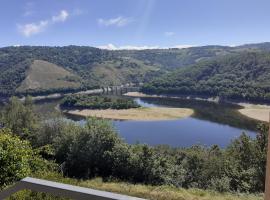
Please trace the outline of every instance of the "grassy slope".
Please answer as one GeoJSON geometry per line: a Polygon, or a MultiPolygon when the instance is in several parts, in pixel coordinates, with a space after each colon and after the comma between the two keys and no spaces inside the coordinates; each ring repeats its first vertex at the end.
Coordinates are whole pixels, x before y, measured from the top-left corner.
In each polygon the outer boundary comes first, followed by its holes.
{"type": "MultiPolygon", "coordinates": [[[[138,184],[134,185],[134,184],[119,182],[104,182],[100,179],[95,179],[84,181],[80,181],[73,179],[67,178],[63,178],[59,175],[57,175],[53,174],[42,175],[44,176],[38,176],[38,178],[60,182],[68,184],[76,185],[84,187],[123,194],[138,197],[155,200],[263,200],[263,195],[234,194],[224,193],[224,194],[211,191],[202,190],[196,189],[188,189],[177,188],[169,186],[150,186],[138,184]]],[[[38,196],[33,196],[30,199],[30,192],[20,192],[15,195],[14,194],[12,199],[23,200],[27,196],[29,200],[33,199],[39,200],[44,199],[52,200],[56,198],[54,198],[47,195],[38,194],[38,196]]]]}
{"type": "Polygon", "coordinates": [[[17,91],[21,92],[22,91],[26,91],[30,89],[35,90],[39,89],[46,90],[53,88],[76,88],[80,86],[80,82],[70,81],[65,78],[69,78],[78,79],[78,77],[77,77],[68,71],[54,64],[45,61],[39,60],[35,60],[31,65],[29,71],[28,69],[27,75],[25,79],[17,90],[17,91]]]}

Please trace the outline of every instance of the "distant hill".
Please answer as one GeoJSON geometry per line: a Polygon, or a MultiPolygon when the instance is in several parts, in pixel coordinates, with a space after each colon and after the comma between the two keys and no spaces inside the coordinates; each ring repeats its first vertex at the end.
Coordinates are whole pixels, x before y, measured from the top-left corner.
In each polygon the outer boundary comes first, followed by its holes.
{"type": "Polygon", "coordinates": [[[8,96],[16,94],[25,93],[25,91],[31,92],[31,94],[49,93],[58,91],[62,91],[74,89],[88,89],[117,84],[122,84],[130,82],[142,82],[148,79],[154,73],[160,69],[158,66],[153,66],[145,64],[143,61],[128,57],[122,57],[114,54],[114,52],[91,47],[80,47],[76,46],[60,47],[37,47],[24,46],[20,47],[12,47],[0,48],[0,96],[8,96]],[[72,78],[68,77],[64,81],[63,77],[59,77],[53,75],[54,71],[59,71],[59,67],[61,67],[61,72],[64,76],[68,75],[63,70],[72,74],[72,78]],[[50,76],[55,78],[51,81],[49,81],[49,77],[44,76],[50,76]],[[48,70],[53,72],[49,74],[44,73],[48,70]],[[38,79],[39,82],[32,81],[38,79]],[[47,61],[47,65],[43,63],[47,61]]]}
{"type": "Polygon", "coordinates": [[[80,78],[76,75],[75,75],[61,67],[43,60],[34,60],[27,71],[27,73],[26,77],[21,84],[16,90],[17,92],[30,93],[37,91],[57,90],[76,89],[80,87],[80,78]]]}
{"type": "Polygon", "coordinates": [[[242,49],[240,50],[246,49],[261,50],[265,50],[269,51],[270,49],[270,42],[265,42],[263,43],[247,44],[236,47],[236,49],[242,49]]]}
{"type": "Polygon", "coordinates": [[[8,47],[0,48],[0,96],[7,96],[29,92],[32,94],[49,93],[60,91],[79,90],[95,88],[103,86],[124,84],[130,82],[138,83],[141,82],[147,83],[156,78],[175,70],[182,68],[191,68],[187,66],[196,65],[206,61],[219,59],[221,57],[238,54],[242,52],[266,52],[270,51],[270,43],[257,44],[245,45],[237,47],[217,46],[212,46],[194,47],[182,49],[167,49],[135,50],[122,50],[116,51],[104,50],[92,47],[76,46],[57,47],[35,46],[8,47]],[[54,71],[58,71],[59,67],[64,71],[70,73],[71,77],[64,73],[58,77],[53,75],[54,71]],[[49,76],[55,77],[50,82],[43,72],[47,71],[47,67],[52,72],[49,76]],[[67,75],[69,77],[63,78],[67,75]]]}
{"type": "Polygon", "coordinates": [[[147,84],[142,88],[143,92],[150,93],[184,95],[194,95],[217,96],[223,99],[229,99],[242,100],[257,101],[270,102],[270,52],[244,52],[237,54],[229,55],[206,61],[202,61],[194,65],[188,67],[175,70],[168,74],[154,80],[147,84]]]}
{"type": "Polygon", "coordinates": [[[140,51],[134,50],[127,50],[115,51],[114,53],[120,56],[124,56],[131,57],[136,59],[141,60],[151,65],[155,65],[160,67],[164,69],[171,70],[177,68],[186,66],[197,63],[197,62],[218,56],[227,55],[231,53],[235,53],[235,49],[231,47],[223,46],[203,46],[199,47],[193,47],[181,49],[175,49],[177,48],[169,49],[163,49],[141,50],[140,51]]]}

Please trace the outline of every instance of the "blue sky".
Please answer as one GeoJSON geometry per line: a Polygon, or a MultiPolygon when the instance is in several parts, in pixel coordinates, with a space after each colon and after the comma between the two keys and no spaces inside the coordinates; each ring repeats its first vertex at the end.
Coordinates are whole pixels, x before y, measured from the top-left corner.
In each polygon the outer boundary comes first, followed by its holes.
{"type": "Polygon", "coordinates": [[[270,0],[31,0],[0,0],[0,46],[23,45],[47,45],[54,46],[77,45],[117,48],[131,48],[178,47],[208,45],[216,44],[221,45],[237,45],[247,43],[265,42],[270,41],[270,0]]]}

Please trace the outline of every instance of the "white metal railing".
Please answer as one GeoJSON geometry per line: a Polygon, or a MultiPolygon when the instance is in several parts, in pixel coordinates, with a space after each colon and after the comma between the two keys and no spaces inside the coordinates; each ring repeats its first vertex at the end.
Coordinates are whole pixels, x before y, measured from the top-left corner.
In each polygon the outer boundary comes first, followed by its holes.
{"type": "Polygon", "coordinates": [[[129,196],[108,192],[81,187],[65,184],[50,181],[39,179],[27,177],[16,183],[15,185],[8,188],[0,192],[0,200],[3,200],[13,194],[21,190],[25,189],[34,191],[48,193],[57,196],[65,197],[78,200],[145,200],[143,199],[129,196]]]}

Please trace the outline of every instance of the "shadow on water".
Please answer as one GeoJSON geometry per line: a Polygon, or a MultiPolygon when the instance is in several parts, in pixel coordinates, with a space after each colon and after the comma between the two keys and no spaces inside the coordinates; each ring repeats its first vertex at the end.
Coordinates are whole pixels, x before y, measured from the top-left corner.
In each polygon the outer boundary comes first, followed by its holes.
{"type": "MultiPolygon", "coordinates": [[[[239,137],[242,132],[246,132],[249,136],[253,137],[255,136],[254,131],[258,122],[258,121],[250,119],[240,114],[237,110],[241,108],[241,106],[235,104],[225,103],[218,103],[188,99],[156,98],[134,98],[141,105],[147,107],[154,107],[158,106],[167,107],[171,107],[190,108],[194,110],[193,116],[181,119],[160,121],[113,121],[113,124],[121,137],[125,139],[129,144],[133,144],[137,142],[146,143],[150,145],[160,145],[164,144],[176,147],[184,147],[191,146],[195,144],[201,144],[209,146],[216,144],[222,147],[224,147],[228,145],[232,139],[239,137]]],[[[85,118],[68,114],[65,114],[58,109],[58,106],[61,100],[47,100],[45,101],[39,101],[35,103],[35,111],[45,119],[49,119],[55,117],[60,117],[72,120],[82,124],[85,124],[85,118]]]]}
{"type": "MultiPolygon", "coordinates": [[[[173,98],[149,98],[135,98],[137,102],[143,106],[150,107],[163,106],[167,107],[171,107],[190,108],[194,110],[194,115],[193,113],[192,118],[199,119],[207,121],[214,122],[221,124],[227,125],[238,128],[243,129],[254,131],[256,130],[256,127],[259,121],[249,118],[239,113],[238,109],[243,108],[239,105],[230,103],[219,103],[200,100],[173,98]]],[[[67,114],[63,114],[59,109],[58,111],[57,106],[61,101],[61,99],[48,99],[35,102],[35,108],[37,113],[41,114],[43,118],[48,118],[62,115],[77,122],[85,118],[77,116],[67,114]]],[[[3,106],[4,105],[0,104],[0,111],[3,106]]],[[[123,98],[128,98],[127,96],[123,98]]]]}
{"type": "Polygon", "coordinates": [[[239,105],[228,103],[219,103],[200,100],[184,99],[161,98],[139,98],[144,102],[149,104],[153,104],[161,106],[175,107],[190,108],[194,110],[193,118],[215,122],[221,124],[225,124],[234,127],[255,131],[257,125],[259,121],[251,119],[239,113],[238,109],[243,108],[239,105]]]}

